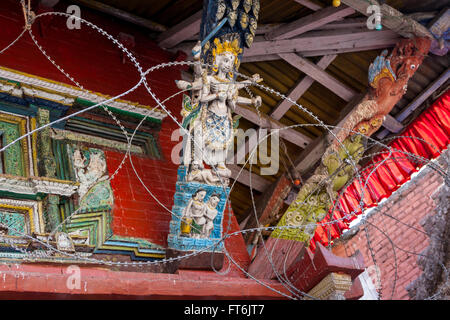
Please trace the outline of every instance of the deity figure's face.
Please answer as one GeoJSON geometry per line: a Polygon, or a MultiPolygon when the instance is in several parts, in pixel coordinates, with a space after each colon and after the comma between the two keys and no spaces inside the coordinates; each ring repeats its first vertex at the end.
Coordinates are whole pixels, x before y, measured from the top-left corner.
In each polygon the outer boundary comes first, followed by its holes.
{"type": "Polygon", "coordinates": [[[83,167],[84,165],[84,160],[80,150],[76,149],[73,154],[73,158],[74,164],[76,167],[83,167]]]}
{"type": "Polygon", "coordinates": [[[104,160],[102,158],[100,154],[96,153],[92,153],[91,155],[91,159],[89,165],[89,170],[97,172],[99,174],[103,174],[106,168],[106,164],[104,160]]]}
{"type": "Polygon", "coordinates": [[[233,72],[236,57],[231,53],[229,52],[225,52],[221,54],[216,56],[216,64],[219,70],[225,73],[233,72]]]}
{"type": "Polygon", "coordinates": [[[201,191],[197,193],[195,197],[195,199],[199,201],[203,201],[203,199],[204,199],[206,195],[206,191],[201,191]]]}
{"type": "Polygon", "coordinates": [[[214,208],[217,207],[218,204],[220,200],[217,196],[212,196],[209,200],[210,205],[214,208]]]}

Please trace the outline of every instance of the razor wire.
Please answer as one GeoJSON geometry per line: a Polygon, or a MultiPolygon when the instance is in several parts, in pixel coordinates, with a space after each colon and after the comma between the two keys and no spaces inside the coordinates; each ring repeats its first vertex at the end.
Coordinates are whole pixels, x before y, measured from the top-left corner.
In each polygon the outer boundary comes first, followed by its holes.
{"type": "MultiPolygon", "coordinates": [[[[101,105],[115,121],[122,130],[127,140],[128,146],[127,151],[119,166],[113,174],[108,180],[113,179],[120,169],[128,156],[130,157],[130,162],[136,175],[147,191],[153,198],[155,200],[172,215],[174,214],[171,210],[165,207],[148,189],[143,182],[136,170],[132,161],[130,150],[132,140],[139,127],[143,123],[143,119],[134,131],[131,139],[129,139],[127,132],[116,117],[105,107],[106,103],[113,101],[133,91],[143,83],[148,92],[157,103],[153,110],[159,106],[174,120],[181,129],[183,129],[181,125],[171,113],[165,108],[164,103],[176,95],[182,93],[179,92],[161,102],[152,91],[146,80],[146,75],[152,71],[155,70],[166,67],[181,65],[192,65],[195,63],[189,62],[175,62],[157,65],[143,72],[138,63],[129,51],[124,47],[118,41],[98,27],[89,22],[77,17],[79,19],[104,35],[122,50],[135,65],[139,70],[141,77],[139,82],[137,85],[125,92],[112,98],[85,109],[81,110],[78,114],[95,108],[101,105]]],[[[282,94],[270,88],[258,84],[248,77],[236,72],[234,73],[247,79],[253,82],[252,85],[260,87],[260,88],[287,100],[317,120],[319,124],[294,125],[277,130],[285,130],[308,125],[319,126],[328,130],[335,139],[337,138],[327,125],[326,125],[311,112],[282,94]]],[[[165,263],[188,257],[199,253],[195,253],[175,258],[164,259],[160,261],[132,262],[133,263],[123,262],[114,262],[89,258],[89,261],[99,263],[104,263],[110,265],[129,265],[127,264],[137,265],[157,263],[165,263]]],[[[243,234],[250,231],[273,230],[276,228],[295,228],[300,229],[306,227],[307,225],[299,226],[259,227],[257,228],[242,230],[230,234],[226,233],[230,230],[231,224],[231,213],[230,211],[227,230],[220,241],[223,241],[232,235],[243,234]]],[[[47,58],[56,67],[71,81],[84,90],[81,85],[80,85],[61,68],[56,63],[37,42],[30,29],[29,33],[35,44],[47,58]]],[[[284,287],[292,293],[293,286],[290,283],[286,276],[286,270],[284,270],[284,279],[281,278],[271,260],[270,263],[281,284],[288,285],[290,289],[286,286],[284,287]]],[[[20,137],[18,141],[55,123],[68,119],[77,114],[72,114],[71,116],[65,117],[29,132],[25,135],[20,137]]],[[[312,224],[310,225],[319,225],[326,226],[348,218],[350,216],[355,215],[360,211],[356,210],[340,219],[334,219],[326,223],[312,224]]],[[[224,252],[228,259],[249,277],[254,278],[243,269],[231,257],[225,247],[224,252]]],[[[57,15],[74,17],[65,13],[52,12],[41,14],[35,17],[32,22],[34,23],[35,19],[45,15],[57,15]]],[[[11,43],[0,52],[0,54],[4,52],[11,47],[22,37],[26,30],[26,29],[11,43]]],[[[252,186],[251,175],[250,176],[250,187],[252,203],[253,208],[255,208],[255,203],[252,186]]],[[[64,255],[70,255],[49,245],[49,249],[64,255]]],[[[351,163],[354,167],[357,178],[360,181],[359,171],[351,158],[351,163]]],[[[24,236],[32,239],[35,241],[40,242],[40,240],[24,234],[24,236]]],[[[0,150],[1,153],[14,143],[11,143],[0,150]]],[[[375,144],[379,144],[386,148],[387,146],[375,140],[374,141],[375,144]]],[[[417,155],[410,154],[406,157],[419,158],[417,155]]],[[[235,179],[230,189],[230,193],[236,183],[237,179],[235,179]]],[[[364,209],[364,206],[362,202],[360,202],[361,213],[364,209]]],[[[251,95],[251,91],[245,86],[246,91],[251,95]]],[[[238,175],[239,176],[244,168],[245,164],[243,165],[238,175]]],[[[229,192],[227,194],[226,204],[229,200],[229,192]]],[[[77,259],[86,259],[86,257],[77,257],[74,255],[77,259]]],[[[250,162],[250,172],[252,172],[252,162],[250,162]]],[[[393,159],[389,157],[383,160],[383,163],[389,159],[393,159]]],[[[308,295],[306,293],[298,292],[304,296],[308,295]]],[[[34,254],[26,251],[25,255],[34,254]]],[[[391,155],[392,153],[392,148],[388,148],[391,155]]],[[[253,150],[252,154],[256,151],[257,145],[253,150]]],[[[75,210],[69,217],[77,213],[75,210]]],[[[200,253],[209,249],[208,247],[206,250],[200,250],[200,253]]],[[[422,159],[426,162],[430,161],[427,159],[422,159]]],[[[342,146],[342,141],[337,142],[342,146]]],[[[57,228],[51,232],[52,235],[57,228]]],[[[150,111],[144,116],[147,117],[150,111]]],[[[370,174],[371,174],[376,170],[374,169],[370,174]]],[[[260,283],[266,286],[267,284],[260,283]]],[[[335,203],[339,202],[337,199],[335,203]]],[[[23,249],[20,247],[19,251],[23,249]]],[[[222,186],[225,188],[222,182],[222,186]]]]}

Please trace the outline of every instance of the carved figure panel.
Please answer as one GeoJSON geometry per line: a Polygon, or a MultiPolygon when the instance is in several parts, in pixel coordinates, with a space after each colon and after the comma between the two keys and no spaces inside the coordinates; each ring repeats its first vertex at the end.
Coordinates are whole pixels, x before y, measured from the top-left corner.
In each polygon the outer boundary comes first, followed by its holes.
{"type": "Polygon", "coordinates": [[[90,210],[107,206],[111,207],[114,199],[112,190],[109,182],[105,156],[102,150],[93,148],[78,147],[73,145],[69,148],[70,156],[77,181],[80,183],[78,190],[79,199],[79,203],[82,208],[86,210],[90,210]]]}

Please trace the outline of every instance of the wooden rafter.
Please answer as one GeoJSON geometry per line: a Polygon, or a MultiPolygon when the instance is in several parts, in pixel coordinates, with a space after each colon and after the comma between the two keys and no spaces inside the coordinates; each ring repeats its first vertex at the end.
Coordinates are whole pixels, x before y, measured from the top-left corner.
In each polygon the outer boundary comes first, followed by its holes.
{"type": "Polygon", "coordinates": [[[337,95],[346,101],[350,100],[355,96],[356,92],[352,89],[341,83],[341,82],[330,75],[318,66],[312,63],[308,60],[299,56],[294,53],[284,53],[279,55],[280,57],[318,82],[335,93],[337,95]]]}
{"type": "Polygon", "coordinates": [[[248,120],[258,125],[263,128],[274,129],[280,129],[279,133],[281,137],[303,148],[311,142],[311,138],[308,137],[292,128],[286,129],[287,127],[278,121],[263,113],[259,113],[250,107],[246,106],[236,106],[235,112],[243,117],[248,120]]]}
{"type": "Polygon", "coordinates": [[[430,39],[434,39],[432,35],[428,30],[428,29],[416,21],[412,18],[405,15],[397,10],[386,4],[381,4],[374,0],[369,1],[365,0],[341,0],[342,3],[354,9],[367,16],[373,14],[367,12],[367,8],[371,5],[379,5],[382,17],[381,22],[382,25],[396,32],[406,38],[419,37],[426,37],[430,39]]]}
{"type": "Polygon", "coordinates": [[[320,10],[322,7],[319,5],[309,0],[293,0],[296,2],[314,11],[320,10]]]}
{"type": "MultiPolygon", "coordinates": [[[[293,39],[273,40],[265,40],[263,36],[257,36],[251,48],[245,50],[241,63],[261,61],[280,60],[278,54],[283,53],[296,53],[304,57],[319,56],[349,52],[354,52],[385,48],[394,46],[400,40],[400,36],[391,30],[375,31],[360,29],[339,29],[335,30],[311,31],[293,39]]],[[[191,50],[196,43],[192,41],[187,41],[173,48],[184,52],[191,58],[191,50]]]]}
{"type": "Polygon", "coordinates": [[[336,7],[329,7],[319,10],[312,14],[301,18],[293,22],[284,25],[266,34],[265,38],[268,40],[275,40],[292,38],[308,31],[316,29],[324,25],[329,23],[343,18],[354,13],[355,13],[355,9],[348,7],[344,6],[336,7]]]}
{"type": "Polygon", "coordinates": [[[243,184],[261,192],[267,189],[271,184],[271,182],[254,173],[251,173],[247,170],[245,168],[241,170],[241,167],[231,164],[226,165],[230,170],[232,175],[230,176],[234,179],[243,184]]]}
{"type": "Polygon", "coordinates": [[[390,30],[376,31],[356,29],[358,30],[337,30],[334,32],[329,30],[325,31],[309,32],[302,35],[302,36],[290,39],[274,40],[265,40],[257,37],[251,48],[247,49],[244,53],[244,57],[248,57],[274,54],[299,52],[303,55],[304,52],[313,51],[347,49],[359,47],[366,47],[376,45],[381,45],[388,46],[396,43],[399,39],[398,35],[394,32],[390,30]]]}
{"type": "Polygon", "coordinates": [[[161,47],[166,48],[171,48],[184,41],[194,35],[198,33],[200,27],[202,15],[202,11],[198,12],[180,23],[164,32],[158,37],[158,42],[161,47]]]}
{"type": "MultiPolygon", "coordinates": [[[[297,51],[295,52],[303,57],[312,57],[330,55],[353,52],[358,52],[389,48],[394,46],[395,44],[400,38],[392,39],[386,39],[386,41],[377,43],[367,46],[357,46],[349,48],[333,49],[325,49],[313,51],[297,51]]],[[[257,56],[243,57],[242,62],[245,63],[268,61],[280,60],[279,54],[270,54],[268,55],[261,55],[257,56]]]]}
{"type": "MultiPolygon", "coordinates": [[[[287,97],[293,101],[297,101],[308,89],[314,81],[314,79],[307,75],[302,79],[291,89],[287,95],[287,97]]],[[[273,110],[270,115],[274,120],[280,120],[287,111],[288,111],[292,104],[289,100],[283,99],[273,110]]],[[[327,68],[338,55],[328,55],[321,58],[317,65],[317,66],[323,70],[327,68]]]]}

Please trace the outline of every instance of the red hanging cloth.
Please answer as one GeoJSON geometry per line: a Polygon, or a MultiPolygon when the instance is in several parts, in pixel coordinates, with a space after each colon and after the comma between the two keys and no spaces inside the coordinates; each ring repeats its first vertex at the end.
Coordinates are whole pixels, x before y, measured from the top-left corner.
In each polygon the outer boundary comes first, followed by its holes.
{"type": "MultiPolygon", "coordinates": [[[[450,90],[448,90],[413,122],[406,129],[401,135],[389,143],[387,148],[381,153],[373,157],[371,162],[361,171],[360,179],[356,179],[343,193],[332,216],[332,220],[339,220],[334,224],[318,225],[316,232],[310,243],[310,250],[314,252],[316,246],[315,242],[319,242],[326,247],[330,241],[341,236],[342,232],[349,227],[350,222],[363,212],[360,204],[361,196],[364,204],[363,210],[377,205],[383,198],[387,198],[402,185],[410,179],[412,173],[418,170],[430,160],[437,158],[450,143],[450,90]],[[346,219],[342,219],[345,215],[352,215],[346,219]]],[[[319,223],[329,222],[331,220],[327,217],[319,223]]]]}

